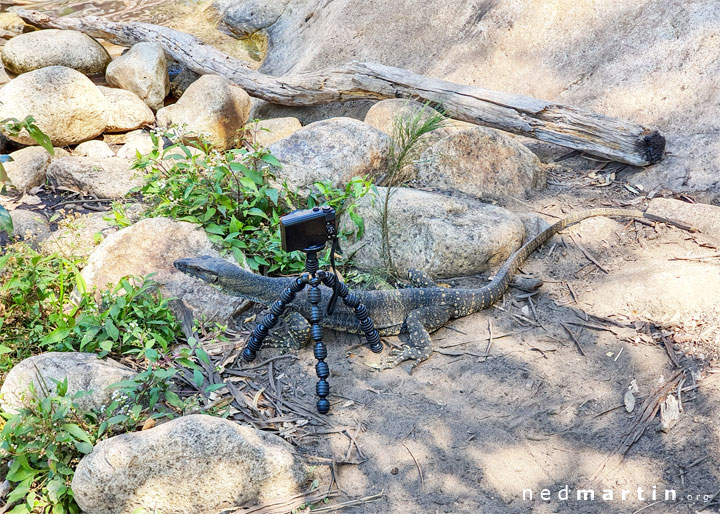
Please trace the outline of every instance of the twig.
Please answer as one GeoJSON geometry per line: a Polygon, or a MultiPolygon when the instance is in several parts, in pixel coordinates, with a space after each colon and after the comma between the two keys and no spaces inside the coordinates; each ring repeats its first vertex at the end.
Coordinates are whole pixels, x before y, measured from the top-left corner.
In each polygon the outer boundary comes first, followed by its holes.
{"type": "Polygon", "coordinates": [[[610,274],[588,251],[582,244],[575,240],[573,234],[568,234],[568,235],[575,245],[581,250],[585,257],[598,267],[604,274],[610,274]]]}
{"type": "Polygon", "coordinates": [[[347,507],[351,507],[378,500],[384,497],[384,491],[373,495],[340,503],[326,506],[318,508],[312,510],[313,513],[326,512],[330,512],[341,509],[347,507]]]}
{"type": "Polygon", "coordinates": [[[560,322],[561,325],[569,335],[575,344],[578,350],[582,356],[586,356],[579,341],[570,329],[564,322],[560,322]]]}
{"type": "Polygon", "coordinates": [[[492,325],[490,319],[488,319],[488,333],[489,331],[488,341],[485,352],[485,357],[489,356],[490,352],[493,342],[493,336],[492,325]]]}
{"type": "Polygon", "coordinates": [[[652,503],[642,507],[634,511],[632,514],[636,514],[642,511],[659,503],[662,503],[659,500],[652,503]]]}
{"type": "Polygon", "coordinates": [[[407,450],[413,459],[415,463],[419,473],[419,475],[421,482],[421,486],[423,491],[425,490],[424,483],[424,479],[423,475],[422,470],[418,461],[414,455],[405,443],[402,443],[403,445],[407,450]]]}

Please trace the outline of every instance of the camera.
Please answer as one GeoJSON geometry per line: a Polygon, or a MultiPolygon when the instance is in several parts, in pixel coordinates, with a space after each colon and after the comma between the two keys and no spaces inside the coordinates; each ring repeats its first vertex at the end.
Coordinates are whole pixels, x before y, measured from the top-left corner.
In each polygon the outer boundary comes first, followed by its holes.
{"type": "Polygon", "coordinates": [[[282,247],[285,252],[300,250],[307,252],[321,250],[325,245],[327,241],[335,238],[337,234],[336,227],[336,211],[331,207],[326,205],[319,207],[315,207],[311,209],[299,210],[294,211],[280,218],[280,230],[282,247]]]}

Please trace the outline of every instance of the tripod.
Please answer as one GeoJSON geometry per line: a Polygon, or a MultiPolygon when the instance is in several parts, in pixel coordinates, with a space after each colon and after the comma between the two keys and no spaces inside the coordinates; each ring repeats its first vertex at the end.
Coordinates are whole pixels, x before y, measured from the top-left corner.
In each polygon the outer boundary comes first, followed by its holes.
{"type": "Polygon", "coordinates": [[[327,347],[322,341],[323,329],[320,324],[323,314],[320,306],[321,294],[319,287],[321,283],[333,289],[334,294],[328,305],[327,314],[331,314],[336,297],[340,297],[347,306],[353,309],[361,330],[363,331],[371,351],[378,353],[382,351],[382,343],[366,308],[355,294],[351,293],[348,288],[335,274],[320,270],[316,251],[323,246],[302,250],[306,253],[305,272],[291,283],[271,306],[270,311],[255,328],[242,353],[243,359],[247,362],[254,360],[270,330],[276,326],[280,317],[299,292],[309,284],[311,288],[308,294],[308,300],[311,306],[309,321],[311,325],[310,331],[311,339],[315,342],[314,355],[317,360],[316,373],[319,380],[316,385],[316,393],[319,398],[316,405],[319,413],[326,414],[331,407],[327,397],[329,393],[329,385],[326,379],[329,377],[329,367],[325,360],[327,356],[327,347]]]}

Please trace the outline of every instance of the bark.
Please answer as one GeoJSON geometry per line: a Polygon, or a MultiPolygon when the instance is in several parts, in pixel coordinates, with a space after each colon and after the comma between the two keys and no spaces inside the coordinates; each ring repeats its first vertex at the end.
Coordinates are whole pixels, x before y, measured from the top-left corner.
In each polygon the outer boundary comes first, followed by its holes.
{"type": "Polygon", "coordinates": [[[441,106],[451,118],[498,129],[566,147],[609,160],[640,166],[655,164],[663,158],[665,139],[657,130],[624,120],[530,97],[499,92],[423,76],[406,70],[374,63],[355,62],[314,72],[275,77],[251,69],[244,63],[206,45],[191,35],[165,27],[139,22],[117,23],[93,16],[78,18],[49,16],[36,11],[18,10],[18,15],[28,23],[44,28],[74,29],[126,46],[143,41],[158,42],[170,56],[200,74],[218,74],[243,87],[250,95],[272,103],[293,106],[304,106],[363,99],[408,98],[441,106]]]}

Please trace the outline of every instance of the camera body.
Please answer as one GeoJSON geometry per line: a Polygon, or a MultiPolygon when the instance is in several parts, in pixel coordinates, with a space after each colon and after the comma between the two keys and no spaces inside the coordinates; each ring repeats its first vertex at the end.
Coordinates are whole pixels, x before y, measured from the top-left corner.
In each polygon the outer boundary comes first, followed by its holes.
{"type": "Polygon", "coordinates": [[[331,207],[326,205],[319,207],[315,207],[311,209],[299,210],[294,211],[280,218],[280,232],[283,251],[289,252],[299,250],[307,252],[321,250],[325,245],[327,241],[335,238],[337,234],[336,223],[336,211],[331,207]]]}

